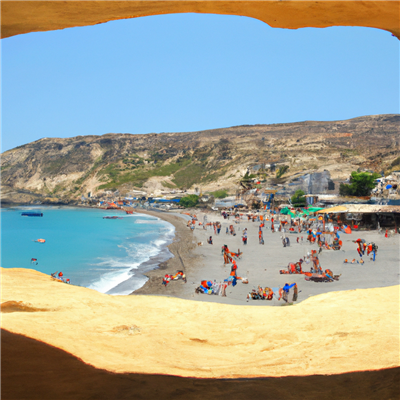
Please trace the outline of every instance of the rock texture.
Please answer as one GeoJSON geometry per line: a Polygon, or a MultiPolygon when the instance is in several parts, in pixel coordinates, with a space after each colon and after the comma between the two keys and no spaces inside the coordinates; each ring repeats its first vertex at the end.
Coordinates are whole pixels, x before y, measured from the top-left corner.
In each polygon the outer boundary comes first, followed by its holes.
{"type": "Polygon", "coordinates": [[[148,194],[157,189],[185,189],[201,187],[204,192],[225,188],[235,192],[239,180],[250,164],[252,173],[255,169],[267,179],[267,183],[292,183],[293,188],[311,172],[321,177],[326,175],[326,184],[321,190],[329,189],[327,169],[333,180],[346,179],[354,169],[365,168],[378,172],[399,167],[400,115],[378,115],[357,118],[344,121],[322,122],[311,121],[286,124],[243,126],[195,132],[138,135],[124,134],[108,134],[101,136],[82,136],[64,139],[46,138],[3,152],[1,160],[2,201],[14,202],[39,201],[67,203],[89,193],[93,195],[106,190],[119,190],[122,195],[135,188],[147,190],[148,194]],[[276,170],[283,165],[290,167],[280,180],[276,180],[276,170]]]}
{"type": "Polygon", "coordinates": [[[1,335],[2,355],[1,353],[2,397],[9,400],[31,399],[33,392],[39,400],[83,400],[88,399],[105,400],[116,399],[120,400],[145,399],[204,400],[204,393],[217,394],[219,399],[240,400],[247,399],[250,393],[253,398],[264,398],[267,392],[270,398],[284,398],[288,400],[296,400],[303,398],[310,400],[334,399],[371,400],[394,399],[399,395],[400,367],[376,371],[366,371],[335,375],[322,375],[279,378],[225,380],[186,378],[175,376],[143,374],[115,374],[86,364],[71,354],[36,340],[2,330],[1,335]]]}
{"type": "Polygon", "coordinates": [[[88,289],[56,282],[50,277],[33,270],[1,268],[2,285],[1,302],[20,302],[14,312],[2,313],[2,328],[44,342],[73,354],[88,364],[114,372],[158,373],[185,376],[222,378],[330,374],[395,367],[399,366],[398,344],[399,334],[398,286],[384,288],[328,293],[310,298],[297,305],[289,307],[246,307],[185,300],[155,296],[110,296],[88,289]],[[23,306],[29,310],[38,308],[39,312],[25,312],[23,306]]]}
{"type": "Polygon", "coordinates": [[[284,1],[69,1],[65,2],[57,1],[6,1],[1,4],[1,33],[3,38],[24,33],[61,29],[72,27],[98,24],[113,20],[174,13],[205,13],[246,16],[258,19],[274,27],[294,29],[305,27],[356,26],[372,27],[386,30],[392,32],[395,36],[400,37],[399,10],[399,1],[294,1],[286,0],[284,1]]]}
{"type": "Polygon", "coordinates": [[[265,307],[235,306],[155,296],[110,296],[88,289],[56,282],[50,277],[33,270],[21,269],[1,269],[2,281],[2,303],[8,312],[2,314],[2,329],[36,339],[70,353],[93,366],[117,373],[158,373],[192,377],[226,378],[333,374],[364,370],[375,370],[399,366],[398,346],[399,342],[399,309],[398,304],[399,286],[383,288],[328,293],[310,298],[297,305],[288,307],[265,307]]]}

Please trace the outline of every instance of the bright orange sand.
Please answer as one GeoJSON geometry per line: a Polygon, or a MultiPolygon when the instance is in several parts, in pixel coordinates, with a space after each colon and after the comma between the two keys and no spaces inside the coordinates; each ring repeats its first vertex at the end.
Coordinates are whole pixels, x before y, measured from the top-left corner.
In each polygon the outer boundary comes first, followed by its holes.
{"type": "Polygon", "coordinates": [[[399,366],[399,286],[382,288],[329,293],[312,297],[296,305],[281,307],[264,307],[236,306],[184,300],[159,296],[110,296],[88,289],[60,283],[41,273],[31,270],[2,268],[2,328],[39,340],[69,352],[96,367],[116,372],[157,373],[197,377],[231,377],[336,374],[354,371],[372,370],[399,366]]]}

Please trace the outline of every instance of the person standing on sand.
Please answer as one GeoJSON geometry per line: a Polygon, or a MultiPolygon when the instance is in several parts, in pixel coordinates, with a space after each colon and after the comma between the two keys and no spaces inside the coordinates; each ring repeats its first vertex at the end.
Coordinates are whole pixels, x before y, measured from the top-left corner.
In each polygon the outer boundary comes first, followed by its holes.
{"type": "Polygon", "coordinates": [[[283,288],[282,287],[283,291],[283,295],[282,297],[285,302],[288,302],[288,297],[289,291],[292,287],[296,285],[296,283],[294,283],[290,285],[287,283],[286,282],[283,288]]]}
{"type": "Polygon", "coordinates": [[[263,235],[261,229],[259,232],[259,244],[263,244],[264,240],[263,242],[263,235]]]}
{"type": "Polygon", "coordinates": [[[298,295],[298,289],[297,284],[296,282],[293,290],[294,290],[292,301],[294,301],[292,302],[297,301],[298,295]]]}
{"type": "Polygon", "coordinates": [[[372,242],[368,244],[367,249],[367,255],[369,256],[370,253],[372,253],[373,258],[370,258],[371,261],[375,261],[376,259],[376,255],[378,248],[378,246],[374,243],[372,242]]]}
{"type": "Polygon", "coordinates": [[[245,228],[245,230],[243,232],[243,239],[242,237],[243,241],[243,244],[246,245],[247,245],[247,228],[245,228]]]}
{"type": "Polygon", "coordinates": [[[235,260],[233,260],[232,263],[231,271],[230,276],[235,276],[236,278],[237,274],[237,268],[238,268],[235,260]]]}

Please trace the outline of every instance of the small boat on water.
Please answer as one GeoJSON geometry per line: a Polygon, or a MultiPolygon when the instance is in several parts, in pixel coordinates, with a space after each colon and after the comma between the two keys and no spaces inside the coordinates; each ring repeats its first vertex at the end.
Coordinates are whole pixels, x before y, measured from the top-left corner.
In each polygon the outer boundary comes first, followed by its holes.
{"type": "Polygon", "coordinates": [[[31,211],[26,211],[28,212],[23,212],[22,211],[21,216],[38,217],[43,217],[43,213],[39,212],[31,211]]]}
{"type": "Polygon", "coordinates": [[[39,239],[35,240],[35,242],[44,243],[45,243],[45,239],[39,239]]]}
{"type": "Polygon", "coordinates": [[[133,211],[126,210],[126,214],[133,214],[133,211]]]}
{"type": "Polygon", "coordinates": [[[114,216],[104,216],[103,219],[123,219],[122,217],[114,216]]]}

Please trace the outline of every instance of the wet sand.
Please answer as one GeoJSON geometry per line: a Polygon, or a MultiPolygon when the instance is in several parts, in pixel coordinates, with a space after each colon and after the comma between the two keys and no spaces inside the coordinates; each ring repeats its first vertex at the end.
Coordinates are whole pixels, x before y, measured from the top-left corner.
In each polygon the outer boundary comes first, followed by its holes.
{"type": "Polygon", "coordinates": [[[184,284],[182,280],[174,282],[174,285],[168,285],[167,289],[162,283],[162,280],[166,273],[173,275],[180,269],[186,274],[196,269],[200,264],[197,255],[193,252],[196,247],[195,241],[196,239],[191,230],[187,228],[187,216],[182,214],[157,211],[137,210],[140,213],[160,218],[174,225],[175,229],[175,237],[173,242],[168,246],[168,250],[172,253],[172,257],[166,261],[160,263],[157,268],[152,269],[144,273],[148,280],[143,287],[133,292],[134,295],[150,294],[154,295],[159,294],[175,296],[179,297],[183,289],[182,284],[184,284]]]}

